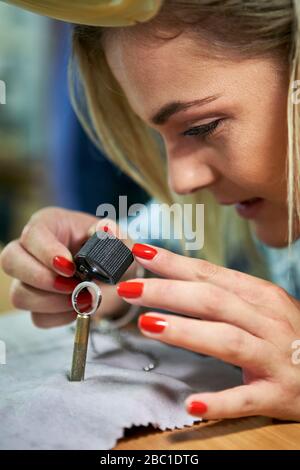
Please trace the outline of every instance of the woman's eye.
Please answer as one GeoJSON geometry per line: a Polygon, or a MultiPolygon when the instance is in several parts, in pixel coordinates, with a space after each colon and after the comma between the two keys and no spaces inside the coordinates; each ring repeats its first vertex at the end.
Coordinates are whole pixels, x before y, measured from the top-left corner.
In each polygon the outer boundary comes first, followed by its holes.
{"type": "Polygon", "coordinates": [[[194,127],[187,130],[182,133],[183,136],[196,136],[205,137],[212,134],[216,129],[222,120],[223,119],[218,119],[216,120],[211,122],[207,124],[194,127]]]}

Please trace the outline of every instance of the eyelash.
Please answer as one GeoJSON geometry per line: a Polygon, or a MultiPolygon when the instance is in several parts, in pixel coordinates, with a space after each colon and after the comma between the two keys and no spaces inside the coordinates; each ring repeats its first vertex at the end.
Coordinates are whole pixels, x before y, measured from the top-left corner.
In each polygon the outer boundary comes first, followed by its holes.
{"type": "Polygon", "coordinates": [[[218,119],[214,121],[207,124],[194,127],[187,130],[182,133],[183,136],[188,136],[204,138],[208,136],[213,134],[219,125],[221,123],[222,119],[218,119]]]}

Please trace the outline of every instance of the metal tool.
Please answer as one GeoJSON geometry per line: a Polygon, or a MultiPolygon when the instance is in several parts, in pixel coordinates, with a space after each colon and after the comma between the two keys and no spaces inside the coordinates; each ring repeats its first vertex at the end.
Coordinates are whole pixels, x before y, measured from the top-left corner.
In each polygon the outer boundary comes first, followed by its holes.
{"type": "Polygon", "coordinates": [[[77,316],[72,365],[70,381],[83,381],[84,377],[89,336],[91,320],[91,316],[97,311],[101,303],[102,297],[102,293],[100,287],[90,280],[96,279],[109,284],[116,284],[127,270],[134,260],[131,250],[119,239],[112,234],[101,230],[89,238],[74,257],[74,261],[76,265],[76,276],[80,278],[83,282],[78,285],[74,290],[72,296],[72,304],[77,316]],[[93,306],[91,310],[87,312],[82,312],[79,308],[77,302],[78,296],[82,290],[88,288],[93,292],[93,306]]]}
{"type": "Polygon", "coordinates": [[[71,371],[70,378],[71,381],[80,381],[84,380],[86,360],[90,329],[91,317],[97,310],[101,304],[102,294],[100,287],[92,282],[86,281],[79,284],[74,290],[72,296],[72,305],[77,314],[76,327],[71,371]],[[92,295],[93,301],[92,309],[87,312],[82,312],[79,308],[77,302],[78,296],[82,290],[88,288],[92,290],[94,295],[92,295]]]}
{"type": "Polygon", "coordinates": [[[74,256],[74,260],[77,269],[76,276],[85,281],[86,280],[96,279],[109,284],[116,284],[121,278],[126,271],[133,262],[134,258],[130,249],[119,239],[113,234],[100,230],[93,235],[81,248],[79,252],[74,256]]]}

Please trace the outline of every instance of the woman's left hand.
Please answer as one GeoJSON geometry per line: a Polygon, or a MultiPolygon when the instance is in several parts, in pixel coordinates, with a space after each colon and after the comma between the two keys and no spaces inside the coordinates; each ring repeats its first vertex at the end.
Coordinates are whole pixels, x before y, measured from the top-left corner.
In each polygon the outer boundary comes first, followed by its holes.
{"type": "Polygon", "coordinates": [[[140,317],[138,325],[145,336],[200,353],[210,355],[242,368],[243,372],[244,385],[218,392],[195,394],[187,398],[186,405],[188,413],[210,419],[232,418],[254,415],[262,415],[276,418],[300,421],[300,302],[291,296],[282,288],[267,281],[241,272],[218,266],[203,260],[178,255],[166,250],[149,245],[135,244],[133,250],[136,260],[148,270],[156,274],[162,278],[135,279],[128,282],[122,282],[117,286],[118,294],[130,303],[173,312],[184,315],[180,316],[150,312],[140,317]]]}

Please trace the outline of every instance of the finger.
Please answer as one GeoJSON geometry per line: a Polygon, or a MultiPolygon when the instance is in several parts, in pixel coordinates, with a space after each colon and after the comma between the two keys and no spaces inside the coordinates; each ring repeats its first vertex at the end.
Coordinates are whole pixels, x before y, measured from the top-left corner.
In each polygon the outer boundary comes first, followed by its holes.
{"type": "Polygon", "coordinates": [[[24,228],[20,238],[20,243],[26,251],[48,268],[57,272],[62,275],[71,276],[75,273],[75,265],[73,262],[72,254],[64,244],[60,242],[55,234],[42,222],[33,222],[27,224],[24,228]]]}
{"type": "Polygon", "coordinates": [[[199,353],[215,357],[229,363],[242,367],[250,369],[255,368],[257,374],[261,371],[265,372],[267,365],[269,368],[270,347],[267,343],[234,326],[223,323],[202,321],[151,312],[139,317],[139,327],[145,336],[173,345],[199,353]]]}
{"type": "Polygon", "coordinates": [[[251,416],[263,414],[263,409],[266,406],[270,396],[266,391],[264,385],[254,385],[245,385],[218,392],[194,394],[188,397],[185,403],[186,409],[189,414],[211,420],[251,416]]]}
{"type": "MultiPolygon", "coordinates": [[[[69,312],[72,308],[72,301],[70,295],[55,294],[37,289],[31,287],[17,280],[14,280],[11,286],[10,294],[11,300],[14,306],[19,309],[33,311],[50,314],[60,312],[69,312]]],[[[92,302],[92,295],[86,290],[78,294],[77,303],[79,307],[84,307],[89,306],[92,302]]]]}
{"type": "Polygon", "coordinates": [[[258,309],[235,294],[216,285],[204,282],[194,282],[163,279],[148,278],[148,279],[129,281],[131,282],[121,282],[117,287],[117,293],[130,303],[160,309],[209,320],[226,322],[239,327],[257,336],[267,338],[270,334],[270,328],[273,327],[274,320],[259,314],[258,309]]]}
{"type": "Polygon", "coordinates": [[[34,287],[38,287],[45,290],[49,290],[54,283],[56,275],[53,271],[47,268],[25,250],[18,241],[13,241],[7,245],[1,256],[1,264],[3,269],[8,275],[34,287]]]}
{"type": "Polygon", "coordinates": [[[130,246],[130,249],[133,245],[133,241],[128,238],[125,233],[126,232],[121,229],[120,225],[113,221],[112,219],[104,218],[99,221],[92,226],[89,231],[89,235],[91,236],[96,232],[100,230],[103,231],[107,232],[108,234],[112,234],[116,237],[123,241],[126,245],[130,246]]]}
{"type": "Polygon", "coordinates": [[[78,315],[73,311],[67,313],[65,312],[53,314],[47,314],[35,312],[32,312],[31,317],[34,325],[40,328],[47,328],[45,329],[61,326],[67,325],[75,321],[78,315]]]}
{"type": "Polygon", "coordinates": [[[88,232],[88,236],[93,236],[96,232],[100,231],[100,230],[108,233],[112,233],[116,236],[117,236],[118,228],[117,224],[115,224],[112,220],[108,219],[103,219],[100,221],[98,221],[91,226],[88,232]]]}
{"type": "Polygon", "coordinates": [[[5,272],[12,277],[17,279],[23,283],[41,290],[55,292],[71,293],[79,282],[79,280],[58,275],[43,265],[23,248],[17,241],[12,241],[5,249],[1,257],[1,264],[5,272]]]}
{"type": "Polygon", "coordinates": [[[162,248],[157,247],[150,245],[134,244],[132,251],[137,261],[150,271],[160,276],[171,279],[199,281],[203,281],[212,283],[239,295],[249,302],[256,304],[267,302],[269,305],[271,292],[270,288],[273,284],[271,282],[231,269],[216,265],[205,260],[192,258],[177,254],[162,248]]]}

